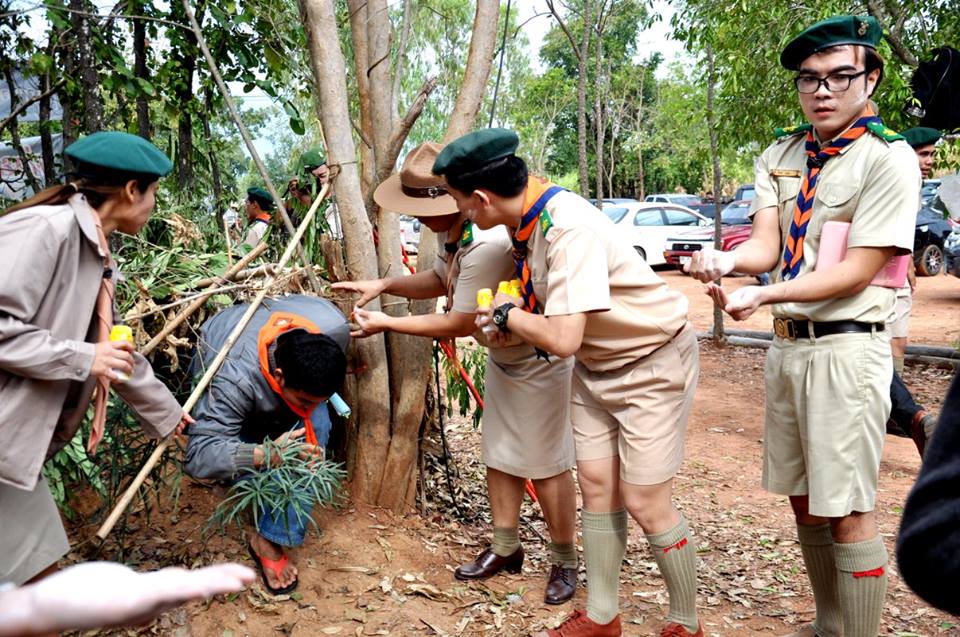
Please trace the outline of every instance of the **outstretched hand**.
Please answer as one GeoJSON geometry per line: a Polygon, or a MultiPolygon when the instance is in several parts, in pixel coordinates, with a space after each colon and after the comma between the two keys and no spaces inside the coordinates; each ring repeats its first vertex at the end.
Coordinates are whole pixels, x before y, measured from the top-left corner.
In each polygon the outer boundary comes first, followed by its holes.
{"type": "Polygon", "coordinates": [[[361,295],[355,303],[356,307],[364,307],[368,302],[382,293],[384,288],[384,282],[381,278],[375,280],[345,281],[333,283],[331,287],[334,290],[357,293],[361,295]]]}
{"type": "Polygon", "coordinates": [[[756,286],[745,286],[727,294],[723,288],[710,282],[705,288],[705,293],[712,298],[715,304],[726,312],[737,321],[747,320],[764,302],[764,288],[756,286]]]}
{"type": "Polygon", "coordinates": [[[239,564],[227,563],[191,570],[175,567],[144,573],[137,572],[124,565],[110,562],[89,562],[76,565],[27,586],[0,594],[0,637],[47,634],[53,632],[136,625],[146,623],[166,611],[189,601],[207,598],[217,594],[239,591],[255,580],[255,572],[239,564]]]}

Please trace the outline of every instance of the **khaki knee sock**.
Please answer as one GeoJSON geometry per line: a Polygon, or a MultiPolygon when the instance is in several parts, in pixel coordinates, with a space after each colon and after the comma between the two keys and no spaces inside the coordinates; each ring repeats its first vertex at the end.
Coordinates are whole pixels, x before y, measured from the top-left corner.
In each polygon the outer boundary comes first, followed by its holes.
{"type": "Polygon", "coordinates": [[[902,377],[903,374],[905,359],[904,357],[893,357],[893,364],[895,372],[902,377]]]}
{"type": "Polygon", "coordinates": [[[559,564],[566,568],[578,569],[578,557],[575,545],[572,543],[557,543],[552,541],[548,543],[548,549],[550,553],[550,558],[551,564],[559,564]]]}
{"type": "Polygon", "coordinates": [[[627,543],[627,515],[625,511],[595,513],[583,510],[581,514],[582,532],[588,589],[587,614],[590,619],[601,624],[607,624],[615,618],[619,609],[619,577],[627,543]]]}
{"type": "Polygon", "coordinates": [[[491,546],[491,550],[498,556],[505,557],[513,554],[520,546],[518,531],[516,527],[509,528],[499,527],[494,527],[493,538],[491,546]]]}
{"type": "Polygon", "coordinates": [[[842,633],[843,624],[839,598],[836,563],[834,556],[834,543],[829,524],[814,526],[797,525],[797,530],[803,558],[814,595],[816,610],[816,617],[813,623],[813,627],[818,637],[839,637],[842,633]]]}
{"type": "Polygon", "coordinates": [[[876,637],[879,632],[881,617],[887,586],[887,551],[880,535],[870,540],[854,543],[836,543],[834,547],[838,576],[839,599],[843,617],[843,637],[876,637]]]}
{"type": "Polygon", "coordinates": [[[697,580],[696,547],[690,535],[688,524],[683,517],[674,528],[658,534],[646,536],[657,564],[667,585],[669,597],[669,608],[668,621],[682,624],[690,633],[696,633],[699,628],[696,606],[697,580]]]}

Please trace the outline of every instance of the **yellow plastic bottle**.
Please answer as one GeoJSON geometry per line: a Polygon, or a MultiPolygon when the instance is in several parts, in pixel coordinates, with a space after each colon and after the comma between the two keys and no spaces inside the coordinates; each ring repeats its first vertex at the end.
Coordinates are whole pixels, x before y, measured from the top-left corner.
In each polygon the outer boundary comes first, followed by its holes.
{"type": "MultiPolygon", "coordinates": [[[[482,288],[477,290],[477,309],[478,313],[486,313],[491,309],[493,301],[493,291],[489,288],[482,288]]],[[[482,327],[482,331],[486,334],[494,334],[497,330],[496,326],[491,323],[482,327]]]]}
{"type": "MultiPolygon", "coordinates": [[[[112,327],[110,335],[110,341],[126,341],[133,344],[133,335],[132,330],[129,326],[123,325],[116,325],[112,327]]],[[[124,381],[129,380],[129,376],[125,373],[117,370],[114,370],[116,377],[115,381],[124,381]]]]}

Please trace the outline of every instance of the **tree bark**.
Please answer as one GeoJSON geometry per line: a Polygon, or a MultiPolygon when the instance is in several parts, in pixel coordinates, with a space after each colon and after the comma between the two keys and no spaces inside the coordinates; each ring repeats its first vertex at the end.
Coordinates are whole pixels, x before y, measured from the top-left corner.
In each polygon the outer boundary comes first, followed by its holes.
{"type": "Polygon", "coordinates": [[[596,196],[598,207],[602,207],[602,200],[604,196],[604,150],[605,122],[603,110],[603,74],[602,70],[603,50],[603,14],[605,2],[601,2],[598,13],[595,54],[594,103],[594,124],[596,136],[595,150],[596,158],[596,196]]]}
{"type": "Polygon", "coordinates": [[[207,88],[205,92],[205,112],[202,116],[202,123],[207,149],[212,181],[216,215],[219,221],[222,217],[224,212],[222,179],[209,121],[209,114],[213,112],[213,92],[211,88],[207,88]]]}
{"type": "MultiPolygon", "coordinates": [[[[51,186],[57,178],[52,137],[50,128],[51,98],[49,92],[51,88],[51,78],[49,70],[42,75],[40,88],[44,96],[39,100],[38,119],[38,125],[41,142],[41,150],[44,174],[45,186],[51,186]]],[[[48,48],[48,55],[52,55],[52,51],[48,48]]]]}
{"type": "MultiPolygon", "coordinates": [[[[12,146],[16,150],[20,160],[25,184],[29,186],[35,194],[42,189],[31,169],[29,159],[22,145],[18,128],[18,115],[14,115],[8,119],[7,128],[10,132],[12,146]]],[[[11,67],[12,62],[8,59],[4,59],[3,72],[7,83],[10,100],[11,111],[13,111],[18,101],[16,86],[14,82],[11,67]]]]}
{"type": "Polygon", "coordinates": [[[587,148],[587,125],[586,110],[587,96],[586,92],[587,82],[587,60],[591,37],[591,18],[592,0],[584,0],[583,30],[579,49],[581,53],[578,59],[578,166],[580,193],[584,198],[590,196],[589,184],[588,157],[587,148]]]}
{"type": "MultiPolygon", "coordinates": [[[[713,185],[715,206],[714,225],[714,248],[718,250],[722,249],[722,231],[720,197],[720,191],[722,178],[718,146],[718,138],[714,105],[716,82],[716,74],[714,54],[712,48],[709,44],[706,49],[708,64],[707,106],[707,118],[713,174],[713,185]]],[[[720,343],[725,342],[723,312],[721,308],[714,306],[714,340],[720,343]]],[[[717,279],[716,284],[721,285],[721,281],[717,279]]]]}
{"type": "MultiPolygon", "coordinates": [[[[149,81],[149,72],[147,62],[146,37],[146,22],[142,20],[134,20],[134,37],[133,44],[135,60],[134,77],[149,81]]],[[[149,106],[149,100],[141,89],[136,96],[136,108],[138,135],[148,140],[151,138],[149,106]]],[[[138,3],[134,5],[142,12],[142,4],[138,3]]]]}
{"type": "MultiPolygon", "coordinates": [[[[194,153],[193,136],[193,116],[191,108],[194,103],[193,81],[199,54],[196,35],[190,30],[182,34],[183,40],[180,46],[176,48],[175,60],[181,73],[174,92],[178,106],[178,115],[176,165],[178,192],[180,198],[187,198],[194,187],[193,157],[194,153]]],[[[197,23],[202,25],[205,8],[205,2],[198,2],[194,12],[197,23]]],[[[184,16],[183,8],[175,1],[171,6],[173,16],[184,16]]]]}
{"type": "Polygon", "coordinates": [[[412,0],[404,0],[401,30],[397,48],[397,55],[393,73],[393,84],[391,94],[391,110],[395,116],[399,116],[399,100],[401,89],[401,83],[406,63],[407,55],[407,48],[412,27],[412,0]]]}
{"type": "Polygon", "coordinates": [[[637,146],[638,170],[636,192],[635,197],[641,201],[645,198],[644,167],[642,150],[643,132],[642,124],[643,114],[644,94],[645,76],[647,71],[645,67],[641,75],[635,122],[637,137],[638,135],[637,146]]]}
{"type": "Polygon", "coordinates": [[[917,67],[919,62],[915,55],[906,47],[902,40],[902,30],[903,22],[899,20],[891,20],[877,0],[866,0],[868,12],[878,20],[882,26],[885,38],[891,46],[892,51],[902,62],[913,67],[917,67]]]}
{"type": "Polygon", "coordinates": [[[348,0],[354,60],[354,71],[356,80],[360,115],[361,142],[360,149],[361,181],[362,192],[365,199],[373,191],[376,172],[376,164],[373,139],[369,133],[373,128],[371,108],[370,85],[367,73],[369,67],[368,58],[367,15],[366,0],[348,0]]]}
{"type": "Polygon", "coordinates": [[[96,59],[93,52],[91,24],[91,18],[86,15],[88,7],[84,0],[70,0],[71,20],[73,25],[75,46],[78,61],[83,100],[85,127],[86,132],[95,132],[103,129],[103,113],[96,59]]]}

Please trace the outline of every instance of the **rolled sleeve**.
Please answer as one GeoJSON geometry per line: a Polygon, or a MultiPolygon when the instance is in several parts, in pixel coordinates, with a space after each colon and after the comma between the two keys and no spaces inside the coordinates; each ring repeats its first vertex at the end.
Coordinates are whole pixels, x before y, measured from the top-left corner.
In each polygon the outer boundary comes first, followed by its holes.
{"type": "Polygon", "coordinates": [[[755,194],[751,204],[749,215],[752,217],[758,211],[766,208],[778,206],[779,200],[779,194],[776,186],[775,179],[770,172],[768,151],[766,151],[756,159],[754,167],[754,186],[755,194]]]}
{"type": "Polygon", "coordinates": [[[548,275],[547,280],[547,296],[544,306],[544,316],[550,316],[609,310],[611,306],[609,279],[609,269],[606,251],[600,237],[588,227],[577,226],[561,230],[551,242],[547,250],[548,275]]]}
{"type": "Polygon", "coordinates": [[[513,278],[515,270],[509,248],[495,242],[485,242],[477,245],[464,254],[460,262],[460,267],[455,287],[452,310],[457,312],[473,314],[477,309],[476,295],[478,289],[490,288],[495,292],[500,281],[513,278]]]}
{"type": "Polygon", "coordinates": [[[195,413],[196,422],[190,426],[183,470],[193,477],[213,479],[234,479],[242,469],[254,467],[254,454],[255,444],[245,443],[240,440],[240,434],[244,421],[253,411],[254,402],[252,389],[248,385],[217,375],[207,392],[198,404],[195,413]]]}
{"type": "Polygon", "coordinates": [[[890,147],[890,151],[881,155],[873,165],[861,190],[862,194],[854,213],[848,240],[848,247],[896,247],[898,255],[912,252],[917,213],[919,205],[920,174],[915,154],[909,145],[896,143],[890,147]]]}

